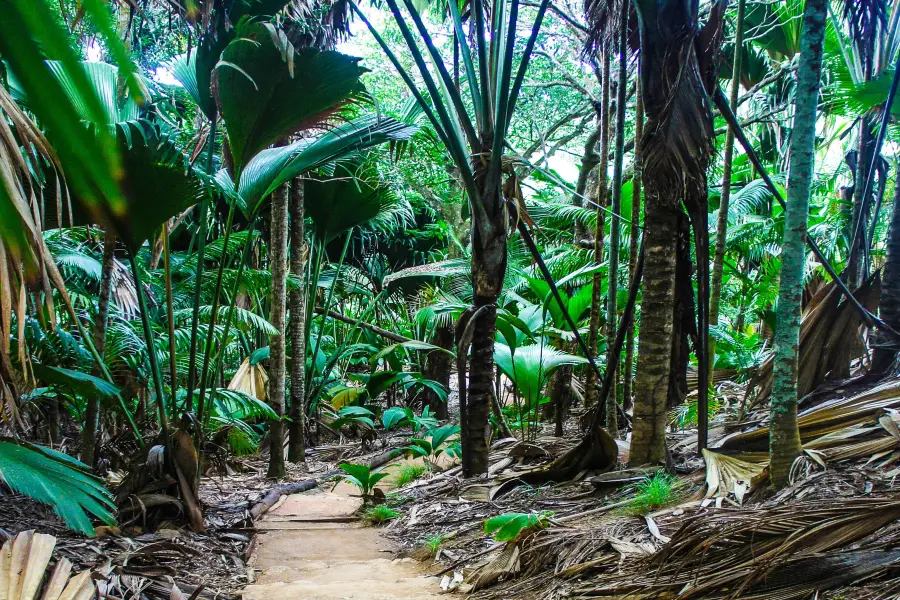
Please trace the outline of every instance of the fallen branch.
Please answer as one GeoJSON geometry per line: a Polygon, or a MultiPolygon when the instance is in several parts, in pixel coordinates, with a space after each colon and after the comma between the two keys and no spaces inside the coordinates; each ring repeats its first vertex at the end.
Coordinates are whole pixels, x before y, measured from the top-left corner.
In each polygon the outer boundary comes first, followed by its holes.
{"type": "Polygon", "coordinates": [[[251,517],[255,520],[272,508],[282,495],[304,492],[317,487],[317,480],[313,479],[308,479],[296,483],[284,484],[275,487],[265,494],[261,500],[251,507],[250,512],[251,517]]]}

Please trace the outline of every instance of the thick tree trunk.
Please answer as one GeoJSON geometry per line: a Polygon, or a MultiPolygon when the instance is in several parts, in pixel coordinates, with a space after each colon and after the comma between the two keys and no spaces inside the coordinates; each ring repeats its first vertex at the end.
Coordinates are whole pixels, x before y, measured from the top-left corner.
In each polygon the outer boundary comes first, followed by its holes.
{"type": "Polygon", "coordinates": [[[673,336],[672,308],[675,300],[675,285],[676,257],[673,251],[676,245],[678,214],[677,207],[665,201],[671,190],[658,190],[654,178],[645,178],[645,223],[653,225],[645,228],[645,269],[641,309],[642,314],[633,415],[633,432],[628,464],[635,465],[665,462],[665,443],[666,409],[669,390],[673,336]]]}
{"type": "MultiPolygon", "coordinates": [[[[449,388],[452,364],[452,356],[446,352],[435,351],[428,354],[425,364],[424,376],[440,383],[447,388],[449,388]]],[[[440,421],[449,418],[447,401],[442,399],[432,390],[428,389],[424,392],[425,403],[440,421]]],[[[454,343],[454,334],[452,326],[439,324],[435,329],[431,343],[448,351],[452,351],[454,343]]]]}
{"type": "MultiPolygon", "coordinates": [[[[883,268],[882,291],[879,308],[880,318],[890,327],[896,331],[900,331],[900,177],[895,176],[895,187],[893,205],[887,243],[887,254],[885,264],[883,268]]],[[[874,374],[884,374],[893,364],[897,355],[896,351],[882,346],[891,343],[896,343],[892,336],[879,332],[877,338],[877,342],[874,352],[872,370],[874,374]]]]}
{"type": "MultiPolygon", "coordinates": [[[[722,189],[716,229],[716,239],[710,285],[710,324],[714,326],[718,325],[727,230],[728,224],[728,213],[730,200],[732,167],[735,137],[732,128],[727,129],[724,149],[722,189]]],[[[729,103],[733,111],[737,111],[738,96],[742,66],[742,53],[744,33],[744,17],[746,0],[739,0],[736,21],[735,47],[729,103]]],[[[709,339],[709,385],[712,386],[712,376],[714,368],[716,342],[712,334],[709,339]]]]}
{"type": "MultiPolygon", "coordinates": [[[[109,228],[105,231],[100,286],[98,301],[98,310],[93,333],[93,343],[99,355],[103,357],[105,349],[105,339],[111,294],[112,275],[115,264],[115,254],[116,234],[109,228]]],[[[85,417],[85,422],[81,434],[81,460],[89,466],[93,466],[96,459],[95,453],[100,419],[100,410],[99,399],[96,395],[88,396],[85,417]]]]}
{"type": "Polygon", "coordinates": [[[801,37],[801,52],[795,91],[795,112],[790,149],[790,168],[788,182],[784,237],[782,245],[782,266],[776,320],[773,386],[771,399],[770,440],[770,477],[774,486],[781,487],[787,484],[792,464],[802,451],[797,421],[797,391],[799,338],[804,267],[806,260],[806,239],[810,189],[815,159],[815,133],[827,6],[826,0],[806,0],[801,37]]]}
{"type": "MultiPolygon", "coordinates": [[[[642,162],[640,150],[640,140],[643,134],[643,103],[639,77],[636,92],[633,171],[632,204],[632,217],[629,256],[629,289],[634,282],[638,256],[638,239],[640,235],[640,222],[642,175],[642,162]]],[[[633,380],[633,369],[635,357],[635,326],[633,317],[629,322],[627,331],[623,379],[623,398],[625,407],[630,408],[632,402],[633,380]]]]}
{"type": "Polygon", "coordinates": [[[306,314],[306,272],[307,248],[305,238],[304,223],[305,217],[303,180],[299,177],[292,180],[290,196],[291,229],[290,266],[291,274],[300,281],[299,287],[292,290],[290,294],[290,330],[292,351],[291,374],[291,393],[288,460],[295,463],[305,462],[306,413],[305,396],[305,376],[306,338],[305,334],[306,314]]]}
{"type": "Polygon", "coordinates": [[[270,423],[270,457],[267,476],[271,478],[282,478],[286,475],[284,449],[284,426],[282,418],[285,413],[285,322],[286,300],[287,249],[288,191],[287,185],[281,185],[272,196],[269,249],[269,268],[272,274],[272,288],[270,298],[270,322],[279,333],[270,336],[269,341],[270,350],[268,402],[278,417],[270,423]]]}
{"type": "MultiPolygon", "coordinates": [[[[614,155],[611,210],[614,215],[610,221],[607,304],[607,369],[619,369],[620,355],[614,354],[615,348],[617,315],[620,221],[618,217],[621,213],[621,204],[626,121],[625,116],[627,85],[627,62],[628,58],[627,45],[629,2],[622,2],[622,13],[619,20],[620,28],[618,44],[618,72],[617,83],[615,151],[614,155]]],[[[617,376],[606,398],[605,410],[607,431],[614,437],[618,435],[617,376]]]]}
{"type": "MultiPolygon", "coordinates": [[[[602,50],[602,71],[600,119],[601,123],[600,160],[597,170],[597,190],[594,200],[597,203],[593,261],[598,264],[602,262],[604,246],[605,214],[601,207],[607,206],[608,188],[608,163],[610,139],[610,75],[611,69],[609,53],[602,50]]],[[[596,358],[600,334],[600,326],[602,311],[602,277],[600,273],[594,273],[592,280],[592,298],[588,337],[588,348],[596,358]]],[[[585,380],[585,405],[595,406],[599,392],[597,376],[593,369],[587,368],[585,380]]]]}

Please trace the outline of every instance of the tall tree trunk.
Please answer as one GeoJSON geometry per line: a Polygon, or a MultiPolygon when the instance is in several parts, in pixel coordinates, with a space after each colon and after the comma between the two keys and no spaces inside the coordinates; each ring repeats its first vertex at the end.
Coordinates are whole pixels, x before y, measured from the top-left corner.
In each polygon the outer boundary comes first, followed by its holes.
{"type": "Polygon", "coordinates": [[[781,487],[787,484],[791,467],[795,459],[802,452],[797,419],[797,391],[799,338],[804,267],[806,260],[805,244],[806,240],[810,189],[815,159],[815,132],[827,7],[827,0],[806,0],[801,37],[801,53],[795,90],[795,112],[790,149],[790,164],[784,234],[782,245],[782,266],[776,320],[776,332],[774,346],[774,366],[770,426],[770,477],[774,486],[781,487]]]}
{"type": "MultiPolygon", "coordinates": [[[[887,325],[896,331],[900,330],[900,176],[895,176],[895,187],[892,214],[888,232],[886,261],[883,269],[882,292],[879,307],[880,317],[887,325]]],[[[892,366],[897,355],[896,351],[883,346],[894,340],[880,331],[876,338],[877,342],[874,352],[872,370],[874,374],[884,374],[892,366]]]]}
{"type": "MultiPolygon", "coordinates": [[[[629,256],[629,289],[634,281],[638,257],[638,238],[640,234],[641,191],[642,183],[642,162],[640,150],[640,140],[643,134],[643,103],[639,77],[638,77],[636,93],[634,145],[632,200],[632,217],[629,256]]],[[[633,317],[629,322],[626,338],[623,385],[623,394],[624,404],[626,408],[630,407],[632,402],[633,378],[633,368],[635,357],[635,345],[634,340],[635,326],[633,317]]]]}
{"type": "MultiPolygon", "coordinates": [[[[93,333],[93,342],[99,356],[103,357],[105,349],[105,338],[107,326],[111,293],[112,275],[115,264],[115,252],[116,236],[111,228],[107,228],[104,235],[104,243],[100,287],[98,301],[98,310],[93,333]]],[[[87,400],[85,422],[81,434],[81,460],[89,466],[93,466],[96,458],[95,451],[99,426],[100,409],[99,398],[95,395],[90,395],[87,400]]]]}
{"type": "MultiPolygon", "coordinates": [[[[727,129],[724,149],[722,189],[717,222],[715,247],[710,286],[710,324],[715,327],[718,323],[722,284],[731,187],[731,180],[735,138],[732,129],[727,129]]],[[[744,34],[744,17],[746,0],[739,0],[736,19],[735,45],[731,86],[729,101],[732,110],[736,112],[742,71],[742,54],[744,34]]],[[[709,385],[712,386],[716,344],[714,336],[709,337],[709,385]]]]}
{"type": "MultiPolygon", "coordinates": [[[[436,351],[427,354],[423,376],[438,382],[449,389],[452,364],[452,355],[446,352],[436,351]]],[[[454,334],[452,326],[448,324],[437,324],[430,343],[451,352],[454,344],[454,334]]],[[[425,404],[438,419],[443,420],[449,418],[447,401],[442,399],[432,389],[427,389],[424,394],[425,404]]]]}
{"type": "MultiPolygon", "coordinates": [[[[715,2],[705,26],[698,29],[698,4],[686,1],[673,3],[654,0],[638,0],[635,5],[638,11],[641,45],[640,78],[647,123],[642,141],[643,183],[645,190],[645,263],[637,378],[635,387],[634,424],[629,463],[633,465],[664,462],[666,453],[665,436],[667,402],[671,389],[679,387],[685,378],[686,356],[673,351],[684,346],[686,334],[692,333],[682,322],[674,323],[676,314],[690,315],[693,301],[690,278],[689,231],[681,205],[686,208],[694,230],[698,261],[698,293],[701,299],[700,322],[705,321],[708,250],[706,244],[706,174],[714,133],[708,89],[714,77],[715,54],[720,46],[724,2],[715,2]]],[[[700,356],[707,340],[701,337],[700,356]]]]}
{"type": "MultiPolygon", "coordinates": [[[[476,158],[473,167],[479,197],[471,200],[479,203],[484,216],[472,215],[472,274],[474,319],[471,357],[463,432],[463,475],[468,477],[487,473],[490,428],[489,419],[494,382],[494,365],[493,352],[496,329],[497,301],[501,293],[507,265],[507,233],[504,210],[498,188],[492,190],[487,180],[489,167],[482,159],[476,158]]],[[[482,156],[491,156],[493,141],[491,137],[482,141],[482,156]]]]}
{"type": "Polygon", "coordinates": [[[848,273],[848,284],[851,290],[858,288],[865,277],[863,262],[865,250],[867,213],[869,212],[870,198],[864,196],[865,183],[870,168],[873,136],[872,137],[870,120],[864,116],[859,122],[860,132],[857,153],[857,161],[854,178],[854,187],[852,213],[848,229],[848,243],[850,244],[847,269],[848,273]]]}
{"type": "Polygon", "coordinates": [[[272,274],[272,287],[270,299],[270,321],[278,333],[269,337],[270,349],[268,402],[278,417],[270,423],[270,457],[267,476],[271,478],[282,478],[286,475],[284,449],[284,426],[282,418],[285,413],[285,323],[286,301],[287,251],[288,185],[281,185],[272,196],[269,253],[269,268],[272,274]]]}
{"type": "MultiPolygon", "coordinates": [[[[583,200],[587,189],[589,177],[601,160],[600,156],[597,151],[597,144],[602,136],[603,120],[598,118],[596,127],[589,135],[585,144],[580,171],[576,183],[576,187],[572,199],[572,204],[579,206],[588,206],[583,200]]],[[[590,234],[577,220],[574,235],[576,245],[589,248],[593,246],[590,234]]]]}
{"type": "Polygon", "coordinates": [[[302,178],[297,177],[291,182],[290,199],[291,227],[290,262],[290,271],[300,282],[299,286],[290,292],[290,329],[292,352],[291,375],[291,393],[288,460],[295,463],[305,462],[306,413],[305,396],[305,378],[306,338],[305,334],[306,314],[306,270],[307,250],[304,227],[305,214],[304,205],[304,184],[302,178]]]}
{"type": "MultiPolygon", "coordinates": [[[[608,194],[608,163],[610,140],[609,134],[610,126],[610,81],[611,67],[609,54],[604,48],[601,52],[602,56],[601,104],[599,118],[601,122],[600,161],[597,168],[596,196],[593,200],[597,203],[593,261],[598,264],[602,261],[604,247],[605,213],[602,208],[606,206],[608,194]]],[[[595,272],[592,279],[592,298],[588,338],[588,349],[596,357],[600,334],[600,325],[602,310],[602,276],[595,272]]],[[[588,407],[596,404],[599,392],[597,376],[593,369],[587,368],[585,382],[585,403],[588,407]]]]}
{"type": "MultiPolygon", "coordinates": [[[[631,3],[622,1],[622,13],[619,18],[618,61],[615,152],[613,164],[612,201],[611,208],[613,215],[610,222],[608,269],[607,314],[607,369],[618,369],[620,356],[614,353],[615,349],[617,311],[620,223],[622,187],[625,138],[625,117],[627,86],[627,68],[628,50],[627,46],[628,18],[631,3]]],[[[612,387],[607,395],[605,409],[607,430],[613,438],[618,434],[617,387],[617,378],[613,378],[612,387]]]]}

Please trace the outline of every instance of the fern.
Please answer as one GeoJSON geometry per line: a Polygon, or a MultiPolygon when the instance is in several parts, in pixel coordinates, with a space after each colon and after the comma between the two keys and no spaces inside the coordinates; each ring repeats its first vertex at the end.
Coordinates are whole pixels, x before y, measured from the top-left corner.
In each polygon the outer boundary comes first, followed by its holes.
{"type": "Polygon", "coordinates": [[[0,438],[0,478],[10,489],[52,507],[57,515],[71,528],[89,536],[94,535],[94,528],[88,515],[92,515],[109,525],[116,523],[112,513],[114,506],[111,495],[98,478],[88,473],[86,465],[58,451],[10,438],[0,438]]]}

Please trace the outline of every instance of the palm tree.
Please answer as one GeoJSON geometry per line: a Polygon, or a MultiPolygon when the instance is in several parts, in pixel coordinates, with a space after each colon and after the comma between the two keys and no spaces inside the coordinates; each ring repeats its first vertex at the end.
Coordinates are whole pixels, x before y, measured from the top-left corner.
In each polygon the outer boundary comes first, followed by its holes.
{"type": "MultiPolygon", "coordinates": [[[[517,211],[515,175],[509,174],[510,186],[501,185],[505,171],[503,161],[507,134],[524,77],[549,1],[543,0],[539,7],[517,71],[512,74],[520,5],[518,0],[500,0],[492,5],[492,15],[487,17],[483,1],[472,2],[469,36],[464,30],[459,4],[452,1],[447,4],[457,39],[473,39],[474,52],[467,44],[460,44],[461,65],[471,98],[471,112],[467,107],[417,8],[411,0],[402,1],[437,73],[434,77],[414,35],[396,0],[388,0],[388,6],[427,89],[428,101],[419,91],[413,80],[356,4],[351,1],[351,6],[373,35],[416,99],[453,160],[467,196],[472,216],[472,281],[475,303],[463,318],[462,329],[470,330],[472,350],[468,383],[460,389],[461,434],[464,476],[487,473],[489,417],[494,389],[493,350],[497,316],[497,301],[501,294],[507,265],[507,243],[511,212],[517,211]]],[[[466,353],[468,348],[460,347],[457,352],[466,353]]]]}
{"type": "Polygon", "coordinates": [[[278,332],[269,338],[270,360],[268,401],[277,416],[270,424],[269,432],[270,442],[270,457],[267,475],[270,478],[282,478],[286,475],[284,449],[285,381],[285,330],[287,258],[288,237],[287,232],[288,210],[288,184],[284,184],[272,195],[269,249],[269,268],[272,273],[272,287],[270,297],[270,321],[278,332]]]}
{"type": "Polygon", "coordinates": [[[301,282],[297,289],[292,289],[290,293],[290,329],[292,356],[290,380],[291,384],[291,392],[288,460],[295,463],[305,461],[306,414],[305,382],[306,372],[305,368],[307,297],[306,263],[308,254],[305,236],[304,183],[302,178],[296,176],[291,183],[290,200],[291,239],[290,244],[290,272],[301,282]]]}
{"type": "Polygon", "coordinates": [[[774,379],[771,403],[770,448],[770,475],[773,485],[780,487],[787,484],[792,463],[801,451],[799,431],[797,423],[797,372],[801,306],[806,258],[805,245],[806,241],[810,188],[815,162],[815,134],[827,10],[827,0],[807,0],[803,20],[800,61],[797,73],[795,96],[795,113],[790,151],[790,166],[784,237],[782,245],[783,257],[779,292],[774,352],[774,379]]]}

